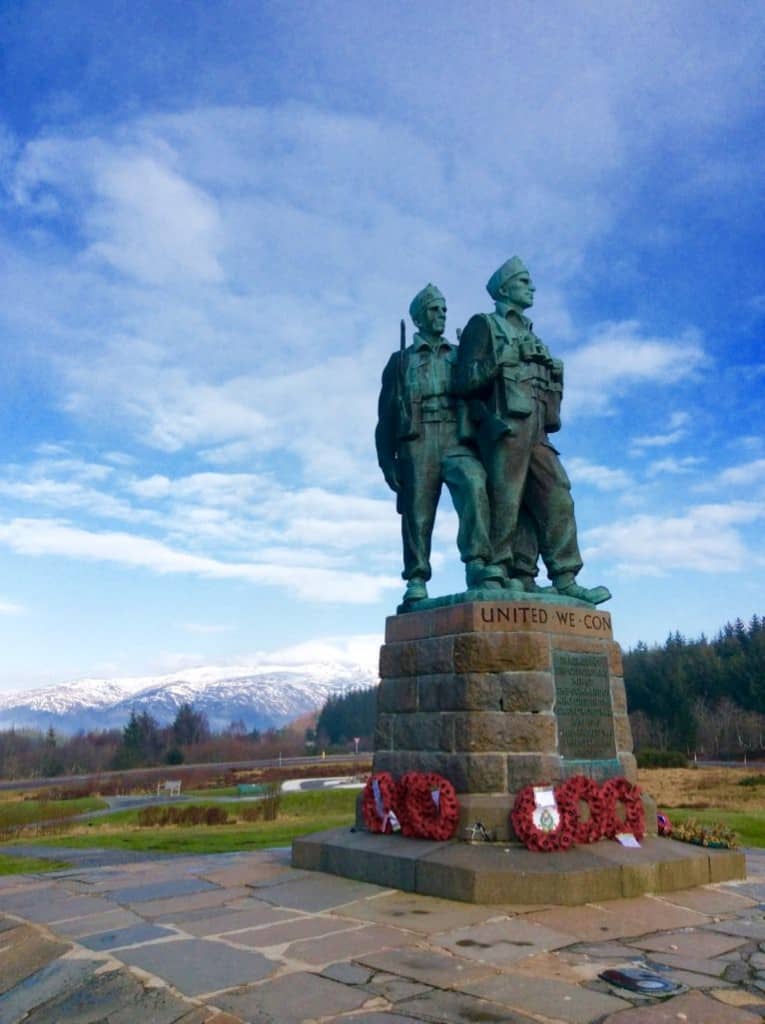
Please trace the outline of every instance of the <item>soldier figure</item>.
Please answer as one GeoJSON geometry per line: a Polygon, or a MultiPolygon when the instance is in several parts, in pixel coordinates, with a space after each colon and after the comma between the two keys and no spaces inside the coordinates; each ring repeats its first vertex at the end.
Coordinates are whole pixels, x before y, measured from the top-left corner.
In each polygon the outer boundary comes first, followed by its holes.
{"type": "Polygon", "coordinates": [[[535,582],[537,545],[556,593],[597,604],[611,597],[606,587],[585,588],[576,583],[576,576],[582,567],[569,479],[547,434],[560,429],[560,408],[563,386],[563,363],[553,358],[522,311],[532,306],[535,289],[528,271],[518,256],[511,258],[491,276],[486,288],[496,304],[495,313],[473,315],[461,335],[457,376],[459,393],[468,399],[469,416],[476,429],[480,453],[486,472],[492,519],[491,530],[493,561],[505,568],[507,596],[519,597],[539,589],[535,582]]]}
{"type": "Polygon", "coordinates": [[[502,570],[491,563],[490,516],[484,468],[467,434],[468,420],[464,403],[457,401],[455,381],[458,349],[443,338],[447,309],[442,293],[430,283],[413,298],[408,312],[417,328],[411,346],[403,348],[403,321],[401,350],[391,356],[383,372],[375,437],[379,465],[389,486],[397,495],[397,508],[402,518],[404,569],[402,575],[407,582],[403,605],[404,609],[427,597],[426,583],[431,577],[431,541],[437,506],[444,482],[448,486],[459,520],[457,544],[466,569],[467,588],[501,587],[502,570]]]}

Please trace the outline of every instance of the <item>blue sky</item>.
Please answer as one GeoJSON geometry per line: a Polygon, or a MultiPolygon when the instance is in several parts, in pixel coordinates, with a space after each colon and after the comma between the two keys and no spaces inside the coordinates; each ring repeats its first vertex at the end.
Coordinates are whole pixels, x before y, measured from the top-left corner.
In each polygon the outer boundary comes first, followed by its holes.
{"type": "MultiPolygon", "coordinates": [[[[449,336],[474,312],[492,308],[483,286],[493,270],[514,252],[524,257],[536,281],[535,330],[566,363],[564,426],[556,441],[572,480],[586,565],[579,582],[610,586],[616,636],[625,644],[662,641],[670,630],[713,632],[729,618],[765,613],[765,447],[761,423],[765,390],[763,216],[765,11],[756,5],[603,2],[483,3],[262,2],[5,0],[0,7],[0,89],[6,101],[0,126],[0,650],[0,689],[16,690],[78,677],[168,672],[182,666],[331,656],[371,660],[401,590],[399,523],[374,456],[373,434],[379,378],[412,295],[431,280],[447,295],[449,336]]],[[[437,523],[432,594],[461,589],[455,518],[446,496],[437,523]]]]}

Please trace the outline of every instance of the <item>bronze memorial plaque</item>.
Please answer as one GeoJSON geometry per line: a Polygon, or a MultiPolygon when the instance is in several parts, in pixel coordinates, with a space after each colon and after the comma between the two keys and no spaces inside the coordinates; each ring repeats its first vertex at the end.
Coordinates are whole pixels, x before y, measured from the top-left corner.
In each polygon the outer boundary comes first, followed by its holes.
{"type": "Polygon", "coordinates": [[[606,654],[577,653],[559,650],[553,650],[553,660],[560,756],[570,759],[608,759],[616,756],[613,716],[610,688],[608,659],[606,654]]]}

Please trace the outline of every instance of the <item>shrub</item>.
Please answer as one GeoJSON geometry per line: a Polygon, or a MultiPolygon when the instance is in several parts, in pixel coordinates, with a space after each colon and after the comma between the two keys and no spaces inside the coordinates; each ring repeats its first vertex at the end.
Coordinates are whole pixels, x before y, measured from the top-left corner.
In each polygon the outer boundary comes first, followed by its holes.
{"type": "Polygon", "coordinates": [[[240,820],[248,822],[256,822],[262,818],[264,809],[262,802],[255,802],[237,810],[237,815],[240,820]]]}
{"type": "Polygon", "coordinates": [[[748,787],[753,787],[765,785],[765,773],[746,776],[739,780],[738,785],[748,787]]]}
{"type": "Polygon", "coordinates": [[[676,750],[660,750],[652,748],[645,748],[636,753],[637,766],[644,769],[659,768],[687,767],[687,757],[682,751],[676,750]]]}
{"type": "Polygon", "coordinates": [[[152,806],[141,809],[137,816],[137,822],[140,827],[163,827],[172,825],[185,826],[214,826],[228,823],[229,817],[227,810],[220,806],[192,805],[182,806],[152,806]]]}

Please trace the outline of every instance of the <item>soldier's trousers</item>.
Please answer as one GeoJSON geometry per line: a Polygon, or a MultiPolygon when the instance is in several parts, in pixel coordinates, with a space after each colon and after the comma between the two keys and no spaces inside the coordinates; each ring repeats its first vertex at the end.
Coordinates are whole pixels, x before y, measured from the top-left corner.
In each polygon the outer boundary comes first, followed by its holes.
{"type": "Polygon", "coordinates": [[[541,425],[543,410],[541,406],[528,418],[512,420],[513,434],[481,443],[481,454],[487,473],[487,485],[492,514],[491,536],[494,562],[504,564],[511,575],[514,570],[532,574],[536,559],[534,552],[534,528],[540,553],[551,578],[570,573],[575,575],[582,569],[570,482],[556,451],[549,443],[541,425]]]}
{"type": "Polygon", "coordinates": [[[401,444],[398,460],[400,485],[398,508],[401,514],[404,562],[403,578],[423,577],[427,581],[431,576],[431,542],[437,507],[443,484],[448,487],[459,521],[457,544],[463,563],[479,557],[489,563],[491,559],[490,520],[485,471],[475,451],[458,440],[455,421],[421,423],[420,437],[401,444]]]}

